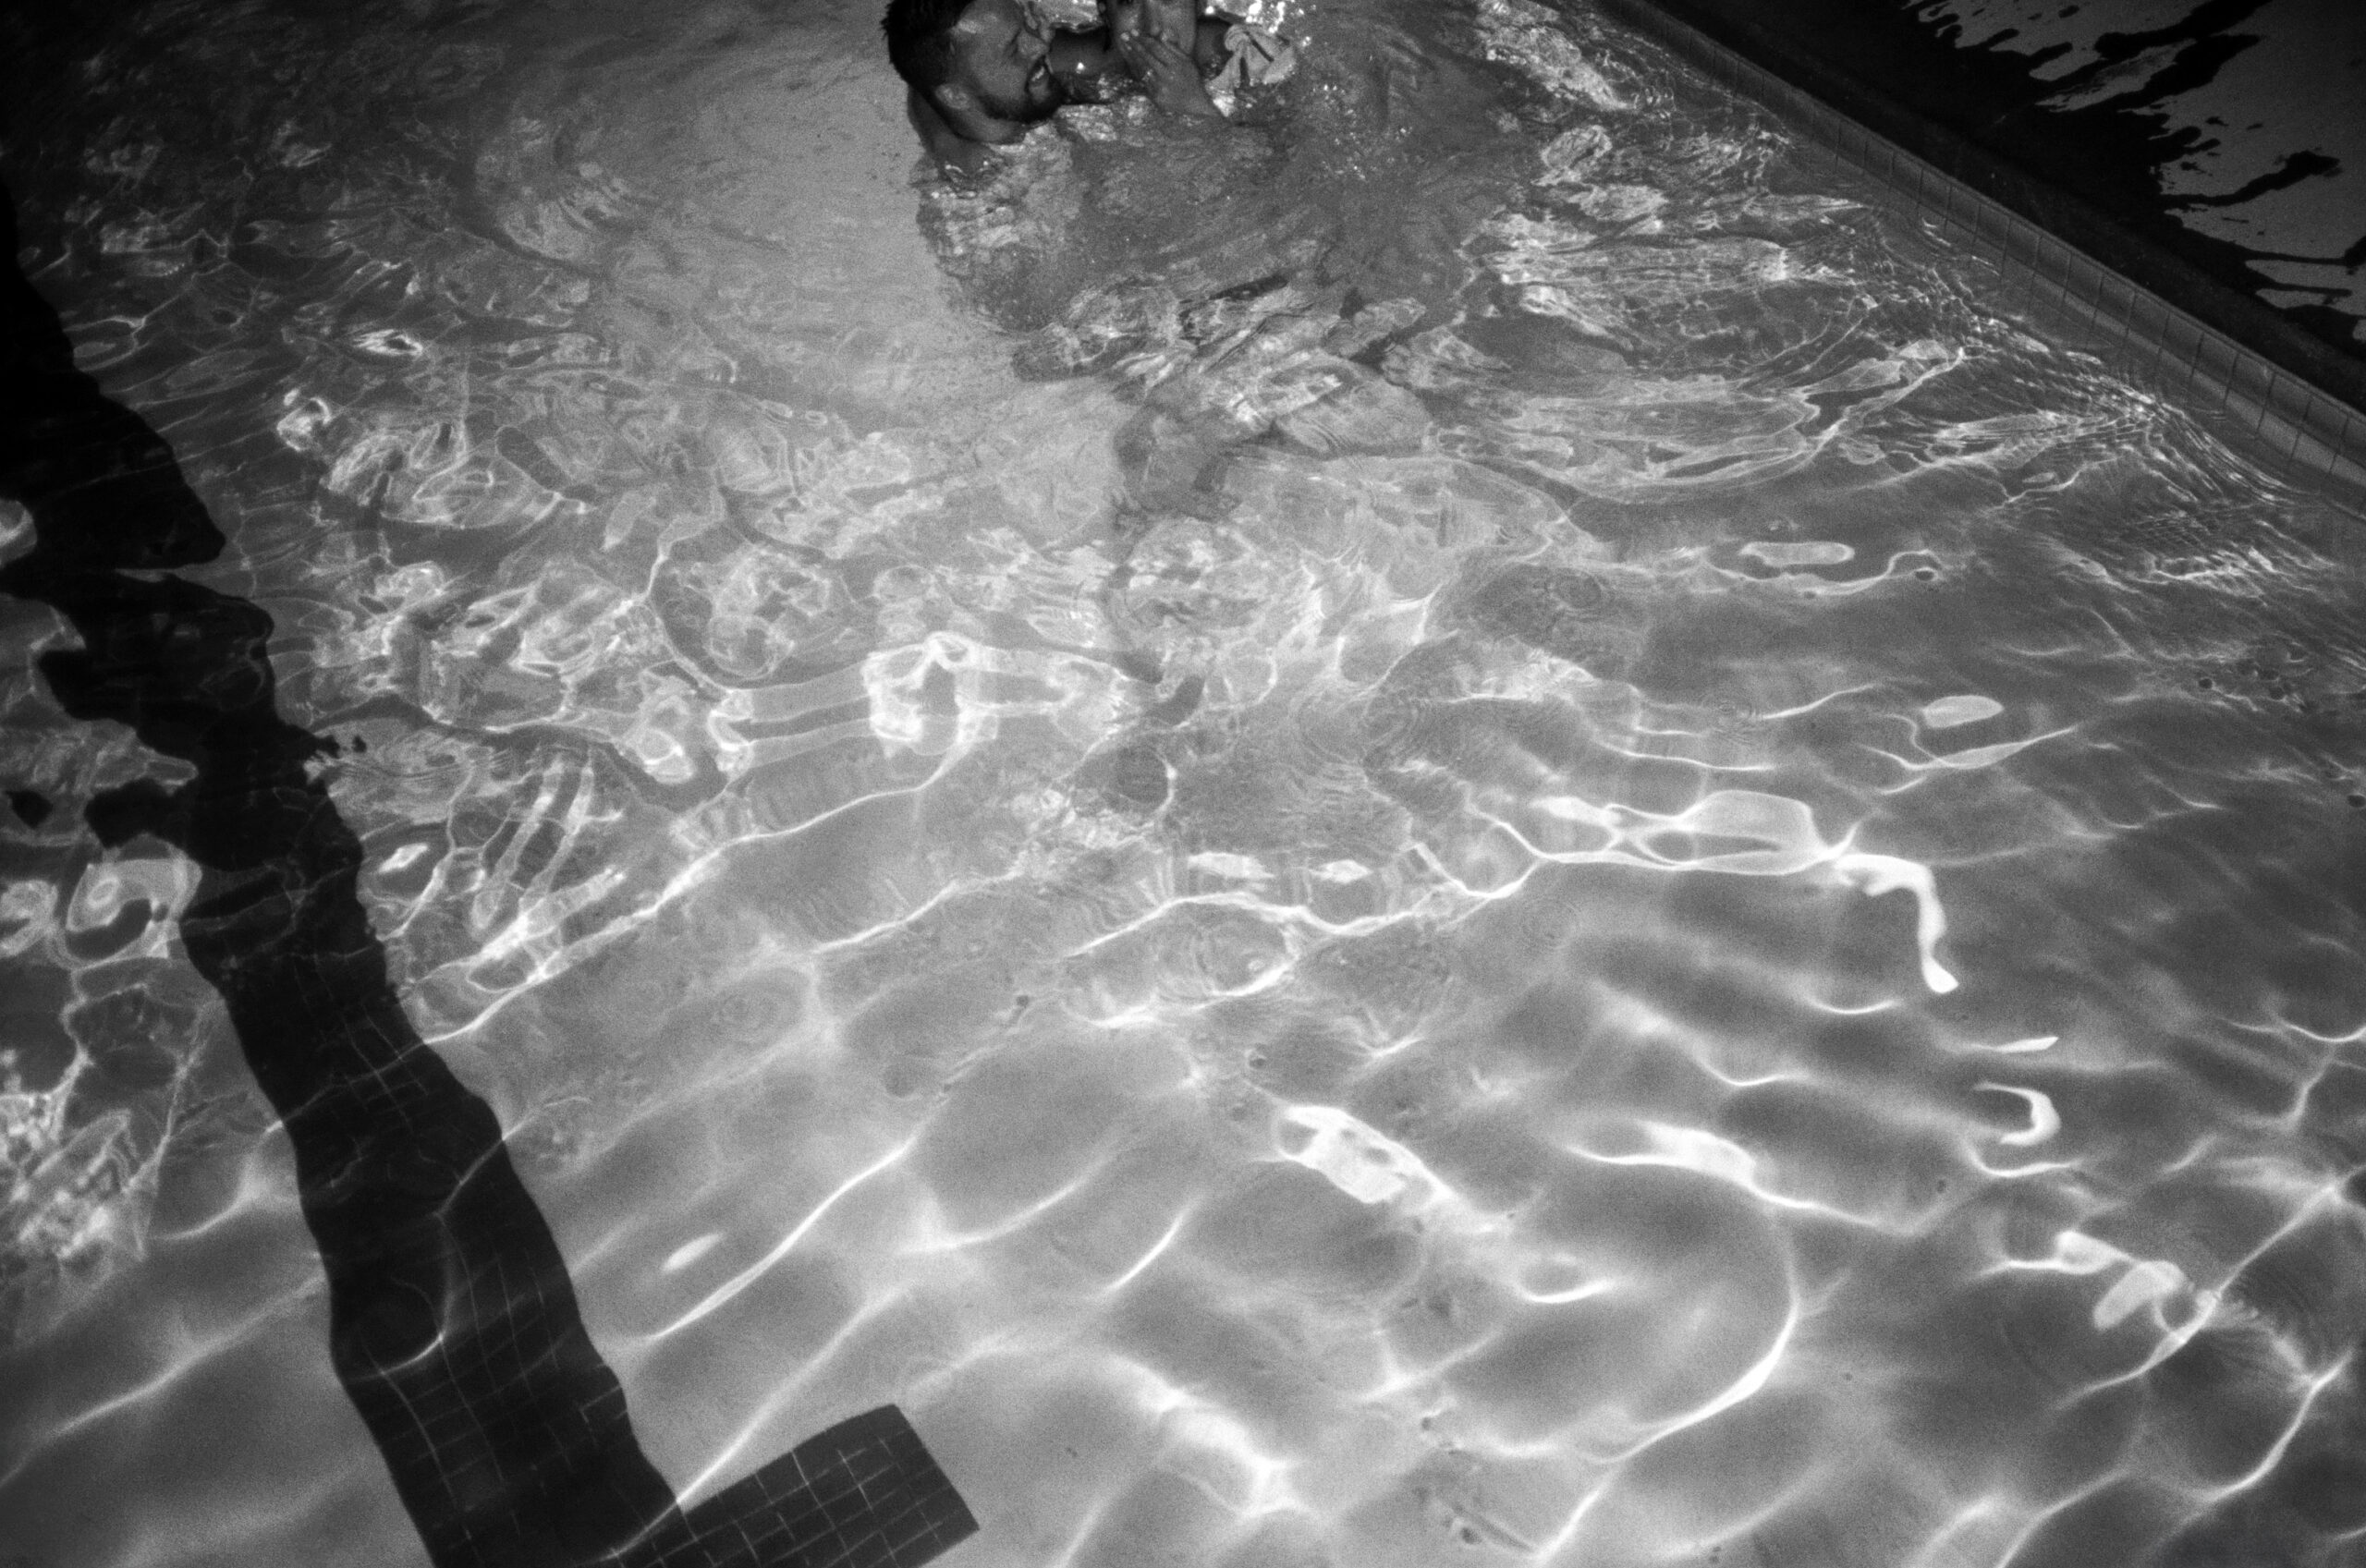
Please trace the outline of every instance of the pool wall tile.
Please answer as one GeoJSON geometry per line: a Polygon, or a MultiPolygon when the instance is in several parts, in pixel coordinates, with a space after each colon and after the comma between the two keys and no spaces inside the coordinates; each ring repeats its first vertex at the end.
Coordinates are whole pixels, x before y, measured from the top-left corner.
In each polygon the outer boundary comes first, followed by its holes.
{"type": "MultiPolygon", "coordinates": [[[[1770,108],[1811,145],[1884,184],[1906,212],[1942,238],[1972,249],[1997,265],[2007,283],[2038,305],[2067,319],[2128,374],[2157,391],[2177,396],[2271,457],[2366,500],[2366,416],[2353,401],[2304,377],[2053,231],[2076,226],[2088,241],[2179,279],[2180,288],[2217,312],[2248,322],[2260,314],[2245,302],[2202,298],[2217,286],[2182,275],[2174,259],[2144,255],[2149,241],[2110,229],[2106,220],[1961,146],[1952,157],[1982,182],[2012,194],[2038,221],[1895,142],[1673,12],[1664,0],[1603,0],[1604,12],[1670,48],[1726,87],[1770,108]]],[[[2311,357],[2270,323],[2260,328],[2283,353],[2311,357]]]]}

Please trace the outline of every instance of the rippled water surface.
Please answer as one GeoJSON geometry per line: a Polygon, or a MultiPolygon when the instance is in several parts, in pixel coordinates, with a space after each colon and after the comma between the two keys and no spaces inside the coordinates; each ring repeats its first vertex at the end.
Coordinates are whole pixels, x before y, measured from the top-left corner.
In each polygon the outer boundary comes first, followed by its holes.
{"type": "MultiPolygon", "coordinates": [[[[107,38],[27,57],[40,101],[5,152],[32,273],[103,385],[164,431],[234,547],[194,577],[272,612],[283,712],[343,745],[326,777],[372,857],[362,888],[421,1029],[501,1114],[654,1462],[694,1499],[853,1410],[901,1403],[982,1525],[948,1562],[990,1565],[2330,1563],[2365,1562],[2366,978],[2366,527],[2019,311],[1982,262],[1933,245],[1756,113],[1579,6],[1316,0],[1291,12],[1304,66],[1223,133],[1176,136],[1122,103],[1041,130],[982,186],[924,178],[864,4],[308,6],[146,6],[107,38]]],[[[424,1557],[326,1357],[325,1301],[283,1141],[171,929],[195,874],[150,843],[102,853],[79,820],[95,790],[163,767],[119,727],[66,719],[30,662],[68,636],[48,610],[5,602],[6,787],[27,792],[0,845],[0,1008],[7,1036],[0,1547],[32,1564],[397,1564],[424,1557]]]]}

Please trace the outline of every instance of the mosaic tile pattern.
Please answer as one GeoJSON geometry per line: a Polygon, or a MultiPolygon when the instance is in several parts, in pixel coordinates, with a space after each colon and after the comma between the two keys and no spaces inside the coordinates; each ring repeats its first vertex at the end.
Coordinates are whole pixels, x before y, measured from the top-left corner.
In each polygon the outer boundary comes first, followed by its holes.
{"type": "Polygon", "coordinates": [[[975,1532],[977,1525],[899,1411],[887,1405],[841,1422],[689,1512],[686,1540],[634,1561],[657,1568],[737,1568],[759,1563],[799,1568],[914,1568],[975,1532]]]}
{"type": "MultiPolygon", "coordinates": [[[[88,816],[107,845],[153,833],[204,868],[180,932],[192,965],[223,996],[256,1080],[283,1119],[332,1296],[332,1357],[436,1564],[798,1564],[915,1568],[977,1526],[898,1411],[885,1406],[840,1424],[685,1515],[634,1438],[620,1385],[585,1331],[563,1256],[511,1162],[493,1111],[457,1079],[406,1017],[355,886],[363,854],[311,765],[335,748],[279,718],[267,648],[273,618],[256,605],[180,579],[126,575],[203,563],[224,544],[159,435],[76,371],[58,319],[12,268],[4,287],[7,340],[0,371],[0,491],[30,509],[38,541],[0,572],[0,587],[64,613],[85,646],[43,655],[42,671],[74,718],[117,721],[196,773],[172,790],[146,779],[98,796],[88,816]]],[[[4,238],[16,254],[13,207],[4,238]]]]}

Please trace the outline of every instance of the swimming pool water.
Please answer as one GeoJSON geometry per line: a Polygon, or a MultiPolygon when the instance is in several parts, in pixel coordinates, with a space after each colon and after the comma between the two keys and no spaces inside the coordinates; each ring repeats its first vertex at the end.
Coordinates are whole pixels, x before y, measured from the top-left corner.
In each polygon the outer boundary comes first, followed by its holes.
{"type": "MultiPolygon", "coordinates": [[[[651,1459],[695,1501],[853,1411],[901,1404],[982,1526],[945,1561],[981,1564],[2344,1563],[2366,1529],[2360,921],[2366,860],[2366,644],[2360,520],[2101,360],[1749,108],[1581,6],[1337,0],[1291,9],[1302,70],[1223,132],[1178,137],[1126,106],[1071,113],[974,186],[921,175],[869,6],[409,5],[374,16],[280,3],[137,8],[106,37],[26,55],[40,97],[0,159],[23,216],[26,264],[103,387],[162,430],[232,549],[187,577],[269,610],[281,713],[341,745],[318,770],[370,857],[360,888],[415,1026],[498,1112],[651,1459]]],[[[106,785],[174,772],[117,725],[69,720],[31,663],[69,637],[48,609],[6,600],[6,1030],[0,1547],[34,1564],[423,1562],[420,1543],[328,1363],[325,1295],[285,1141],[172,930],[196,873],[152,840],[102,852],[80,811],[106,785]]]]}

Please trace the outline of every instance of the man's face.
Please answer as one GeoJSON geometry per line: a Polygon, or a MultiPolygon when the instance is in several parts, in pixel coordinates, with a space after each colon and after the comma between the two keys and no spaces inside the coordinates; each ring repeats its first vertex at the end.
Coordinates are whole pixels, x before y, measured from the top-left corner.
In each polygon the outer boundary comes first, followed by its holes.
{"type": "Polygon", "coordinates": [[[1053,74],[1048,64],[1049,32],[1019,0],[972,0],[952,32],[958,64],[952,83],[967,90],[983,112],[1000,120],[1031,122],[1046,117],[1067,100],[1064,86],[1053,74]]]}

